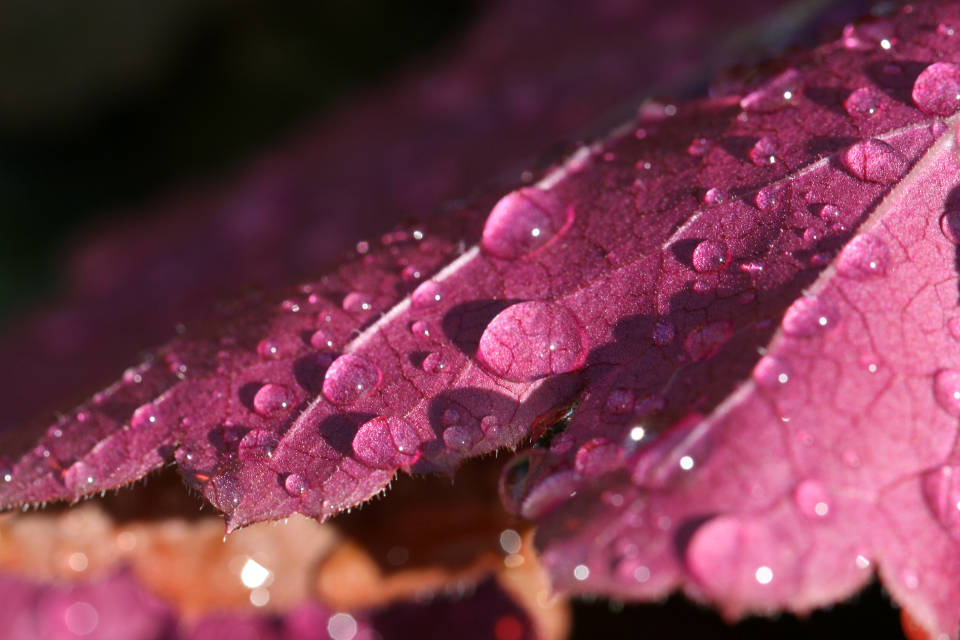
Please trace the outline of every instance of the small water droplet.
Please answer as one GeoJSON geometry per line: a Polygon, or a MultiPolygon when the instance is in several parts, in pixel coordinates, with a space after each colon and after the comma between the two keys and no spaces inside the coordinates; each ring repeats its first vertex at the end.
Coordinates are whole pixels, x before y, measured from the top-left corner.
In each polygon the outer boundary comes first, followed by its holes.
{"type": "Polygon", "coordinates": [[[378,386],[382,378],[382,374],[379,367],[362,356],[355,354],[344,354],[337,358],[326,371],[322,387],[322,393],[331,402],[338,405],[348,405],[355,402],[378,386]]]}
{"type": "Polygon", "coordinates": [[[93,467],[85,462],[81,461],[77,461],[68,467],[63,474],[63,480],[64,484],[69,491],[79,494],[85,491],[91,491],[96,480],[96,473],[93,467]]]}
{"type": "Polygon", "coordinates": [[[718,188],[715,187],[708,189],[704,195],[704,203],[708,205],[717,205],[723,203],[727,198],[726,192],[718,188]]]}
{"type": "Polygon", "coordinates": [[[652,338],[654,343],[660,346],[666,346],[673,342],[676,330],[674,324],[668,321],[658,321],[654,326],[652,333],[652,338]]]}
{"type": "Polygon", "coordinates": [[[480,422],[480,427],[485,437],[490,438],[495,438],[499,435],[499,431],[501,424],[499,419],[493,415],[487,415],[482,418],[480,422]]]}
{"type": "Polygon", "coordinates": [[[217,500],[217,506],[225,513],[232,513],[241,500],[242,494],[242,486],[238,478],[231,474],[224,474],[214,477],[211,481],[217,500]]]}
{"type": "Polygon", "coordinates": [[[878,90],[871,86],[866,86],[855,90],[848,96],[844,102],[844,108],[851,117],[858,120],[865,120],[879,113],[883,104],[883,94],[878,90]]]}
{"type": "Polygon", "coordinates": [[[428,338],[431,336],[431,332],[427,323],[421,320],[418,320],[411,323],[410,330],[413,335],[420,338],[428,338]]]}
{"type": "Polygon", "coordinates": [[[821,219],[830,224],[838,222],[841,216],[841,211],[835,206],[831,204],[827,204],[821,208],[818,215],[821,219]]]}
{"type": "Polygon", "coordinates": [[[714,144],[711,140],[704,138],[695,138],[689,145],[687,149],[688,154],[695,157],[701,157],[705,155],[713,148],[714,144]]]}
{"type": "Polygon", "coordinates": [[[767,81],[764,85],[750,93],[741,100],[740,105],[745,111],[756,112],[773,112],[795,104],[803,88],[803,78],[801,73],[795,69],[788,69],[767,81]]]}
{"type": "Polygon", "coordinates": [[[734,331],[734,325],[728,320],[717,320],[694,329],[687,336],[684,342],[684,348],[688,356],[695,362],[705,360],[717,354],[732,336],[734,331]]]}
{"type": "Polygon", "coordinates": [[[424,359],[421,366],[424,371],[428,373],[435,374],[442,372],[446,367],[439,352],[430,352],[424,359]]]}
{"type": "Polygon", "coordinates": [[[842,162],[851,175],[862,180],[879,184],[890,184],[900,177],[907,168],[907,162],[895,149],[885,142],[875,139],[869,139],[853,144],[842,156],[842,162]]]}
{"type": "Polygon", "coordinates": [[[821,235],[819,230],[813,227],[811,227],[804,230],[802,239],[803,239],[804,246],[809,247],[815,246],[821,239],[821,235]]]}
{"type": "Polygon", "coordinates": [[[133,413],[131,417],[130,423],[132,427],[140,429],[146,428],[154,425],[158,423],[157,408],[153,403],[147,403],[137,408],[133,413]]]}
{"type": "Polygon", "coordinates": [[[391,469],[405,465],[413,464],[420,456],[420,440],[415,429],[403,419],[396,417],[376,417],[362,425],[355,435],[352,446],[357,459],[370,466],[381,469],[391,469]]]}
{"type": "Polygon", "coordinates": [[[269,383],[262,386],[255,394],[253,400],[253,408],[256,413],[267,418],[275,418],[286,414],[292,409],[295,399],[293,392],[286,385],[269,383]]]}
{"type": "Polygon", "coordinates": [[[954,369],[941,369],[933,376],[933,390],[935,398],[940,407],[950,415],[956,418],[960,417],[960,370],[954,369]]]}
{"type": "Polygon", "coordinates": [[[555,375],[575,370],[583,365],[587,354],[582,330],[577,319],[571,311],[559,303],[532,301],[510,306],[493,318],[481,336],[476,357],[487,370],[496,375],[511,381],[530,381],[549,375],[555,375]]]}
{"type": "Polygon", "coordinates": [[[620,415],[628,413],[632,411],[636,400],[635,392],[631,389],[622,387],[613,389],[608,396],[605,405],[605,410],[612,415],[620,415]]]}
{"type": "Polygon", "coordinates": [[[842,45],[847,49],[864,51],[880,49],[889,50],[896,42],[893,25],[890,21],[883,19],[868,19],[860,22],[848,24],[844,27],[841,38],[842,45]]]}
{"type": "Polygon", "coordinates": [[[863,234],[853,238],[841,252],[837,261],[837,272],[842,276],[855,279],[861,279],[885,275],[890,264],[891,258],[889,248],[884,240],[873,234],[863,234]]]}
{"type": "Polygon", "coordinates": [[[423,272],[417,265],[407,265],[401,272],[401,278],[406,282],[410,283],[418,281],[423,277],[423,272]]]}
{"type": "Polygon", "coordinates": [[[797,485],[794,491],[794,501],[798,510],[804,515],[812,519],[818,519],[826,517],[830,511],[830,496],[825,487],[817,481],[813,480],[804,480],[797,485]]]}
{"type": "Polygon", "coordinates": [[[761,137],[754,145],[749,152],[749,156],[752,162],[757,166],[768,166],[773,164],[777,161],[777,157],[778,150],[775,141],[769,137],[761,137]]]}
{"type": "Polygon", "coordinates": [[[797,300],[787,309],[782,322],[783,331],[788,335],[800,338],[812,338],[837,326],[839,319],[839,313],[833,305],[816,296],[805,296],[797,300]]]}
{"type": "Polygon", "coordinates": [[[533,187],[525,187],[506,195],[495,205],[486,221],[481,238],[481,246],[486,253],[500,259],[515,259],[542,247],[572,223],[573,209],[564,207],[553,194],[533,187]]]}
{"type": "Polygon", "coordinates": [[[476,430],[465,425],[461,425],[455,424],[445,429],[442,434],[443,441],[447,448],[460,452],[468,452],[480,439],[480,435],[476,430]]]}
{"type": "Polygon", "coordinates": [[[274,450],[279,446],[279,438],[277,434],[272,431],[263,429],[255,429],[246,433],[241,440],[238,446],[238,454],[240,459],[250,461],[260,461],[272,458],[274,450]]]}
{"type": "Polygon", "coordinates": [[[290,473],[284,480],[284,487],[288,494],[294,497],[299,496],[306,492],[308,485],[307,480],[302,476],[295,473],[290,473]]]}
{"type": "Polygon", "coordinates": [[[948,320],[947,327],[949,332],[951,336],[954,340],[960,341],[960,316],[957,316],[948,320]]]}
{"type": "Polygon", "coordinates": [[[373,308],[372,300],[370,295],[362,292],[349,292],[344,298],[342,304],[343,310],[350,313],[357,313],[369,311],[373,308]]]}
{"type": "Polygon", "coordinates": [[[721,271],[729,264],[730,256],[727,246],[723,241],[707,239],[701,242],[697,245],[693,252],[692,259],[692,263],[694,270],[700,273],[704,273],[721,271]]]}
{"type": "Polygon", "coordinates": [[[280,344],[276,341],[269,338],[265,338],[258,343],[257,348],[257,352],[263,359],[274,360],[283,357],[280,344]]]}
{"type": "Polygon", "coordinates": [[[956,245],[960,245],[960,209],[952,209],[945,212],[940,219],[940,227],[943,234],[950,242],[956,245]]]}
{"type": "Polygon", "coordinates": [[[957,30],[952,26],[948,24],[944,23],[939,23],[936,30],[939,35],[950,37],[954,36],[957,30]]]}
{"type": "Polygon", "coordinates": [[[334,347],[334,342],[332,338],[328,333],[321,329],[313,332],[310,338],[310,343],[313,348],[320,350],[332,350],[334,347]]]}
{"type": "Polygon", "coordinates": [[[439,304],[443,298],[443,289],[441,285],[434,281],[426,281],[419,285],[413,292],[411,296],[411,306],[417,309],[425,309],[439,304]]]}
{"type": "Polygon", "coordinates": [[[765,212],[777,211],[786,204],[790,195],[787,183],[775,183],[759,190],[755,197],[755,203],[758,209],[765,212]]]}
{"type": "Polygon", "coordinates": [[[924,112],[946,117],[954,114],[960,107],[960,65],[946,62],[936,62],[925,68],[918,76],[913,86],[912,97],[917,106],[924,112]]]}
{"type": "Polygon", "coordinates": [[[778,391],[783,388],[790,380],[792,376],[792,370],[788,363],[775,356],[770,355],[766,355],[759,360],[752,373],[753,380],[762,388],[771,391],[778,391]]]}

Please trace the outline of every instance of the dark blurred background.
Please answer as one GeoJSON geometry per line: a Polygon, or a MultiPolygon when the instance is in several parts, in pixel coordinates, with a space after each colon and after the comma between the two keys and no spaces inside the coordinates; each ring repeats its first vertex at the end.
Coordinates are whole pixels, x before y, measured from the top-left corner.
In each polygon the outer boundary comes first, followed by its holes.
{"type": "MultiPolygon", "coordinates": [[[[0,327],[19,310],[50,293],[60,278],[65,249],[80,230],[136,215],[135,207],[175,185],[202,184],[229,173],[242,160],[277,143],[333,105],[456,42],[485,8],[480,2],[292,1],[276,4],[251,0],[83,0],[2,0],[0,26],[0,327]]],[[[770,638],[844,637],[853,632],[874,638],[900,638],[898,616],[876,585],[852,602],[802,622],[788,616],[775,621],[753,620],[730,628],[713,613],[675,597],[665,604],[622,607],[602,600],[579,602],[574,635],[583,638],[770,638]]],[[[755,59],[856,13],[864,2],[814,2],[793,2],[758,29],[741,29],[733,38],[739,52],[755,59]]],[[[701,74],[687,75],[685,91],[696,91],[716,69],[705,62],[701,74]]],[[[622,94],[635,95],[643,87],[629,87],[622,94]]]]}

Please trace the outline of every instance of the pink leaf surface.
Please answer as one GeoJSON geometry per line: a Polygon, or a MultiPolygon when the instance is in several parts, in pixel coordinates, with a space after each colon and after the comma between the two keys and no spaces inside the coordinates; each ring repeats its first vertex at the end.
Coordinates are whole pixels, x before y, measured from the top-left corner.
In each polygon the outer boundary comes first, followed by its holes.
{"type": "Polygon", "coordinates": [[[850,26],[839,39],[769,70],[715,86],[710,98],[679,105],[646,104],[637,120],[544,174],[537,184],[372,242],[321,280],[225,305],[19,451],[0,474],[0,501],[7,505],[81,496],[128,482],[174,458],[188,482],[227,515],[230,529],[298,511],[321,519],[377,494],[397,471],[452,472],[462,461],[545,434],[543,445],[522,454],[505,468],[501,492],[509,507],[542,525],[537,539],[558,586],[631,598],[657,598],[676,588],[716,604],[729,616],[784,609],[802,612],[845,598],[877,571],[892,594],[930,633],[956,635],[960,600],[956,583],[960,462],[955,447],[960,401],[957,304],[958,172],[955,132],[960,45],[953,34],[960,12],[955,5],[915,4],[892,17],[850,26]]]}

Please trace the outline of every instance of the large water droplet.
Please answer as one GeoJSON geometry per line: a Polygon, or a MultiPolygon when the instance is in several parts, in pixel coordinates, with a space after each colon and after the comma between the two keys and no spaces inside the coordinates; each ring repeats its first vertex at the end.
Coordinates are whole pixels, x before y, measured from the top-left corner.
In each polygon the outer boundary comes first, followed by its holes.
{"type": "Polygon", "coordinates": [[[873,234],[863,234],[854,238],[843,250],[840,254],[837,261],[837,273],[845,277],[859,279],[885,275],[890,264],[891,258],[890,251],[885,241],[873,234]]]}
{"type": "Polygon", "coordinates": [[[553,194],[533,187],[526,187],[507,194],[495,205],[486,221],[482,234],[481,246],[487,254],[504,259],[514,259],[540,248],[565,229],[572,221],[573,209],[564,207],[553,194]]]}
{"type": "Polygon", "coordinates": [[[322,388],[323,395],[330,401],[338,405],[347,405],[355,402],[378,386],[383,376],[378,366],[358,354],[344,354],[335,360],[326,372],[322,388]]]}
{"type": "Polygon", "coordinates": [[[423,309],[434,306],[440,303],[443,297],[443,289],[441,285],[434,281],[426,281],[418,286],[413,292],[411,296],[411,304],[414,308],[423,309]]]}
{"type": "Polygon", "coordinates": [[[65,470],[63,476],[63,482],[68,490],[78,494],[83,492],[92,490],[94,484],[96,480],[96,474],[94,468],[85,462],[81,461],[77,461],[65,470]]]}
{"type": "Polygon", "coordinates": [[[837,326],[839,319],[839,312],[832,304],[816,296],[805,296],[797,300],[787,309],[782,322],[783,331],[788,335],[801,338],[812,338],[837,326]]]}
{"type": "Polygon", "coordinates": [[[772,112],[796,104],[796,101],[803,89],[803,78],[801,73],[795,69],[788,69],[767,81],[763,86],[750,93],[741,100],[740,105],[745,111],[760,112],[772,112]]]}
{"type": "Polygon", "coordinates": [[[272,458],[274,451],[279,444],[279,438],[277,434],[272,431],[263,429],[255,429],[246,433],[238,445],[238,454],[241,459],[249,461],[260,461],[272,458]]]}
{"type": "Polygon", "coordinates": [[[399,417],[376,417],[362,425],[355,435],[352,446],[357,459],[370,466],[380,469],[390,469],[415,463],[420,455],[420,441],[416,431],[409,423],[399,417]]]}
{"type": "Polygon", "coordinates": [[[700,526],[691,537],[686,549],[686,564],[694,578],[711,593],[718,595],[735,596],[740,601],[750,602],[764,599],[764,595],[782,572],[775,562],[778,557],[778,542],[762,525],[733,516],[719,516],[700,526]]]}
{"type": "Polygon", "coordinates": [[[269,383],[262,386],[256,393],[253,399],[253,408],[256,413],[267,418],[272,418],[284,415],[292,409],[295,399],[293,392],[286,385],[269,383]]]}
{"type": "Polygon", "coordinates": [[[554,375],[572,371],[583,365],[587,354],[583,333],[578,320],[569,309],[557,303],[533,301],[516,304],[509,307],[496,316],[488,325],[481,336],[477,354],[478,359],[488,371],[503,378],[514,381],[530,381],[549,375],[554,375]]]}
{"type": "Polygon", "coordinates": [[[813,519],[825,518],[830,513],[830,495],[826,489],[820,482],[813,480],[804,480],[795,487],[794,494],[794,501],[801,514],[813,519]]]}
{"type": "Polygon", "coordinates": [[[717,205],[723,203],[727,198],[726,192],[718,188],[714,187],[707,190],[704,195],[704,203],[708,205],[717,205]]]}
{"type": "Polygon", "coordinates": [[[789,186],[785,183],[775,183],[759,190],[755,197],[755,203],[758,209],[765,212],[777,211],[789,201],[789,186]]]}
{"type": "Polygon", "coordinates": [[[475,429],[466,425],[456,424],[447,428],[443,432],[442,437],[446,447],[454,451],[465,452],[469,451],[480,439],[480,433],[475,429]]]}
{"type": "Polygon", "coordinates": [[[850,94],[844,102],[844,107],[848,114],[855,119],[860,120],[864,120],[878,114],[883,104],[883,94],[878,90],[871,86],[866,86],[855,90],[850,94]]]}
{"type": "Polygon", "coordinates": [[[703,361],[717,354],[728,341],[734,332],[734,326],[729,320],[717,320],[709,323],[693,330],[688,334],[684,342],[684,348],[688,356],[694,361],[703,361]]]}
{"type": "Polygon", "coordinates": [[[925,68],[918,76],[913,86],[912,95],[914,101],[921,110],[927,113],[943,116],[949,116],[955,113],[960,107],[960,66],[952,63],[942,62],[936,62],[925,68]]]}
{"type": "Polygon", "coordinates": [[[778,391],[783,388],[790,380],[792,376],[792,370],[788,363],[775,356],[769,355],[764,355],[757,363],[752,373],[752,376],[757,385],[768,391],[778,391]]]}
{"type": "Polygon", "coordinates": [[[754,145],[749,152],[749,156],[754,165],[761,166],[766,166],[776,163],[778,150],[775,141],[769,137],[761,137],[754,145]]]}
{"type": "Polygon", "coordinates": [[[933,390],[935,398],[940,407],[950,415],[956,418],[960,418],[960,370],[954,369],[942,369],[934,374],[933,381],[933,390]]]}
{"type": "Polygon", "coordinates": [[[726,244],[720,240],[712,240],[708,239],[701,242],[697,245],[693,252],[692,261],[693,268],[698,272],[703,273],[720,271],[728,265],[730,260],[730,255],[726,244]]]}
{"type": "Polygon", "coordinates": [[[308,485],[307,480],[302,476],[295,473],[290,473],[284,480],[284,487],[288,494],[294,497],[299,496],[306,492],[308,485]]]}
{"type": "Polygon", "coordinates": [[[842,163],[853,176],[862,180],[882,184],[889,184],[893,182],[903,174],[907,167],[907,162],[895,149],[885,142],[875,139],[870,139],[853,144],[842,156],[842,163]]]}
{"type": "Polygon", "coordinates": [[[943,465],[924,474],[921,478],[923,494],[928,507],[946,531],[955,541],[960,542],[960,466],[952,465],[943,465]]]}

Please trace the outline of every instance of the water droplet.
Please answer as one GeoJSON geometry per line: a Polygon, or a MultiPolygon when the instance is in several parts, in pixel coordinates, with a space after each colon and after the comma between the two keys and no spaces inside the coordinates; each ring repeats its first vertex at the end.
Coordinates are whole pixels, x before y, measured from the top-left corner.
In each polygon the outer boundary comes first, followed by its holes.
{"type": "Polygon", "coordinates": [[[956,245],[960,245],[960,209],[951,209],[944,213],[940,219],[940,228],[945,237],[952,243],[956,245]]]}
{"type": "Polygon", "coordinates": [[[765,212],[771,212],[776,211],[786,204],[790,195],[787,183],[775,183],[759,190],[755,197],[755,203],[758,209],[765,212]]]}
{"type": "Polygon", "coordinates": [[[718,320],[699,327],[691,331],[687,336],[684,342],[684,348],[688,356],[695,362],[705,360],[717,354],[732,336],[734,331],[734,326],[729,320],[718,320]]]}
{"type": "Polygon", "coordinates": [[[461,452],[469,451],[480,439],[480,435],[476,430],[465,425],[453,425],[444,430],[442,436],[445,445],[450,449],[461,452]]]}
{"type": "Polygon", "coordinates": [[[803,78],[800,72],[795,69],[788,69],[767,81],[763,86],[750,93],[741,100],[740,105],[745,111],[756,112],[773,112],[795,104],[803,88],[803,78]]]}
{"type": "Polygon", "coordinates": [[[842,163],[853,176],[862,180],[879,184],[890,184],[900,177],[907,168],[907,162],[895,149],[885,142],[875,139],[870,139],[853,144],[842,156],[842,163]]]}
{"type": "Polygon", "coordinates": [[[531,301],[510,306],[493,318],[482,334],[479,343],[477,357],[487,370],[496,375],[512,381],[530,381],[549,375],[555,375],[575,370],[582,366],[587,356],[582,330],[577,319],[571,311],[558,303],[531,301]]]}
{"type": "Polygon", "coordinates": [[[693,252],[692,259],[692,263],[694,270],[700,273],[704,273],[721,271],[729,264],[730,256],[727,246],[722,240],[712,240],[708,239],[701,242],[697,245],[693,252]]]}
{"type": "Polygon", "coordinates": [[[423,276],[423,272],[417,265],[407,265],[401,272],[401,277],[404,281],[409,283],[419,281],[423,276]]]}
{"type": "Polygon", "coordinates": [[[564,208],[553,194],[533,187],[525,187],[506,195],[495,205],[486,221],[482,234],[481,246],[486,253],[500,259],[515,259],[542,247],[572,223],[573,208],[564,208]]]}
{"type": "Polygon", "coordinates": [[[154,425],[158,423],[157,408],[153,403],[147,403],[137,408],[133,413],[131,417],[130,423],[132,427],[140,429],[146,428],[154,425]]]}
{"type": "Polygon", "coordinates": [[[927,472],[921,477],[922,489],[925,500],[928,507],[949,535],[956,541],[960,542],[960,466],[952,465],[943,465],[938,468],[927,472]]]}
{"type": "Polygon", "coordinates": [[[882,19],[868,19],[860,22],[848,24],[844,27],[841,38],[841,42],[844,47],[851,50],[860,50],[865,51],[878,49],[889,50],[896,42],[893,25],[890,21],[882,19]]]}
{"type": "Polygon", "coordinates": [[[803,242],[805,246],[810,247],[814,246],[819,242],[821,238],[820,231],[813,227],[811,227],[804,230],[803,237],[803,242]]]}
{"type": "Polygon", "coordinates": [[[778,391],[784,387],[790,380],[792,376],[792,370],[788,363],[775,356],[770,355],[766,355],[759,360],[752,373],[753,379],[758,386],[769,391],[778,391]]]}
{"type": "Polygon", "coordinates": [[[257,352],[263,359],[274,360],[283,357],[280,344],[276,341],[269,338],[265,338],[258,343],[257,348],[257,352]]]}
{"type": "Polygon", "coordinates": [[[711,140],[704,138],[695,138],[689,145],[687,149],[688,154],[695,157],[701,157],[705,155],[713,148],[714,144],[711,140]]]}
{"type": "Polygon", "coordinates": [[[236,476],[229,474],[215,476],[211,481],[211,483],[216,496],[216,505],[225,513],[232,513],[241,500],[242,494],[242,486],[239,480],[236,476]]]}
{"type": "Polygon", "coordinates": [[[420,455],[420,440],[415,429],[403,419],[396,417],[376,417],[362,425],[355,435],[352,446],[357,459],[370,466],[381,469],[390,469],[415,463],[420,455]]]}
{"type": "Polygon", "coordinates": [[[952,63],[942,62],[936,62],[925,68],[918,76],[913,86],[912,97],[917,106],[924,112],[941,116],[951,116],[960,108],[960,66],[952,63]]]}
{"type": "Polygon", "coordinates": [[[636,398],[634,391],[628,388],[616,388],[611,391],[607,398],[605,405],[605,410],[609,413],[615,415],[620,415],[632,412],[636,398]]]}
{"type": "Polygon", "coordinates": [[[238,446],[238,454],[240,459],[250,461],[260,461],[272,458],[274,451],[279,444],[279,438],[277,434],[272,431],[263,429],[255,429],[246,433],[241,440],[238,446]]]}
{"type": "Polygon", "coordinates": [[[948,321],[947,326],[949,332],[951,336],[954,340],[960,341],[960,316],[952,318],[948,321]]]}
{"type": "Polygon", "coordinates": [[[797,300],[787,309],[782,322],[783,331],[788,335],[800,338],[812,338],[837,326],[839,319],[839,313],[833,305],[816,296],[805,296],[797,300]]]}
{"type": "Polygon", "coordinates": [[[829,514],[830,508],[830,496],[825,487],[820,483],[814,480],[804,480],[797,485],[794,491],[794,501],[798,510],[804,515],[810,518],[815,519],[824,518],[829,514]]]}
{"type": "Polygon", "coordinates": [[[322,387],[322,393],[331,402],[338,405],[347,405],[355,402],[378,386],[382,378],[382,374],[379,367],[362,356],[355,354],[344,354],[337,358],[330,366],[325,375],[322,387]]]}
{"type": "Polygon", "coordinates": [[[891,260],[890,251],[885,241],[873,234],[863,234],[854,238],[841,252],[837,261],[837,273],[845,277],[859,279],[885,275],[891,260]]]}
{"type": "Polygon", "coordinates": [[[427,323],[421,320],[418,320],[411,323],[410,330],[413,335],[422,338],[428,338],[431,336],[431,332],[427,323]]]}
{"type": "Polygon", "coordinates": [[[851,117],[858,120],[864,120],[878,114],[883,104],[883,94],[878,90],[871,86],[866,86],[855,90],[850,94],[844,102],[844,108],[851,117]]]}
{"type": "Polygon", "coordinates": [[[307,480],[302,476],[295,473],[290,473],[284,480],[284,487],[288,494],[294,497],[299,496],[306,492],[308,485],[307,480]]]}
{"type": "Polygon", "coordinates": [[[269,383],[262,386],[256,393],[253,399],[253,408],[256,413],[267,418],[272,418],[284,415],[292,409],[295,399],[293,392],[286,385],[269,383]]]}
{"type": "Polygon", "coordinates": [[[328,333],[321,329],[314,332],[313,333],[310,338],[310,343],[313,348],[321,350],[332,350],[334,347],[334,342],[332,338],[328,333]]]}
{"type": "Polygon", "coordinates": [[[441,354],[438,352],[430,352],[424,359],[421,366],[424,371],[428,373],[435,374],[442,372],[446,368],[446,364],[442,360],[441,354]]]}
{"type": "Polygon", "coordinates": [[[708,205],[717,205],[723,203],[727,198],[726,192],[718,188],[715,187],[708,189],[704,195],[704,203],[708,205]]]}
{"type": "Polygon", "coordinates": [[[411,296],[411,304],[414,308],[421,309],[425,309],[436,305],[440,303],[443,297],[443,289],[441,285],[434,281],[426,281],[419,285],[413,292],[411,296]]]}
{"type": "Polygon", "coordinates": [[[487,415],[482,418],[480,422],[480,427],[485,437],[490,438],[495,438],[499,435],[499,431],[501,424],[499,419],[493,415],[487,415]]]}
{"type": "Polygon", "coordinates": [[[618,465],[620,449],[618,445],[604,438],[595,438],[585,443],[577,450],[574,460],[574,467],[577,473],[583,476],[597,476],[613,469],[618,465]]]}
{"type": "Polygon", "coordinates": [[[85,491],[91,491],[96,480],[96,474],[94,468],[85,462],[81,461],[77,461],[65,470],[63,474],[63,480],[64,484],[69,491],[79,494],[85,491]]]}
{"type": "Polygon", "coordinates": [[[352,313],[357,313],[371,310],[373,306],[371,297],[369,294],[358,292],[349,292],[344,298],[342,304],[343,310],[352,313]]]}
{"type": "Polygon", "coordinates": [[[655,344],[662,346],[670,345],[675,337],[675,328],[674,324],[668,321],[660,321],[655,324],[652,333],[652,338],[655,344]]]}
{"type": "Polygon", "coordinates": [[[749,156],[754,165],[761,166],[767,166],[775,163],[777,159],[776,156],[778,151],[777,146],[773,139],[769,137],[761,137],[754,145],[749,152],[749,156]]]}
{"type": "Polygon", "coordinates": [[[831,204],[827,204],[822,207],[819,212],[819,217],[826,222],[832,224],[838,222],[841,216],[841,211],[835,206],[831,204]]]}
{"type": "Polygon", "coordinates": [[[933,389],[935,398],[940,407],[950,415],[956,418],[960,418],[960,370],[954,369],[941,369],[933,376],[933,389]]]}
{"type": "Polygon", "coordinates": [[[956,34],[956,29],[952,26],[948,24],[944,23],[939,23],[936,30],[938,34],[944,36],[951,37],[956,34]]]}

